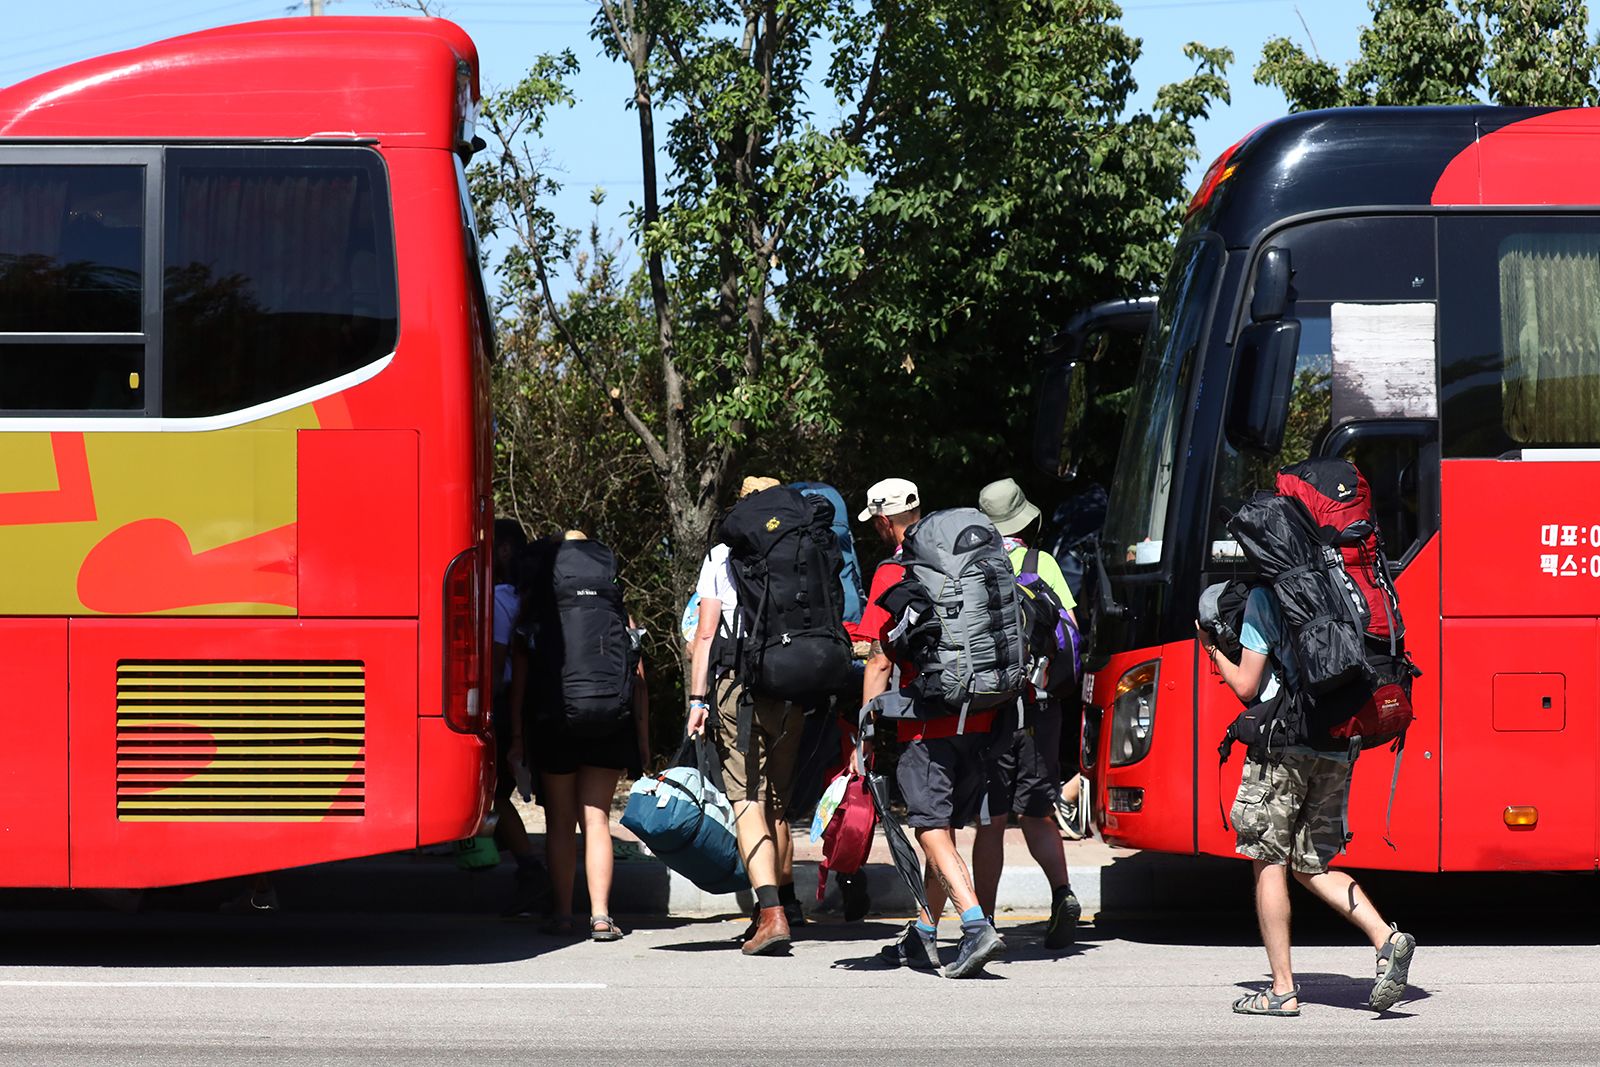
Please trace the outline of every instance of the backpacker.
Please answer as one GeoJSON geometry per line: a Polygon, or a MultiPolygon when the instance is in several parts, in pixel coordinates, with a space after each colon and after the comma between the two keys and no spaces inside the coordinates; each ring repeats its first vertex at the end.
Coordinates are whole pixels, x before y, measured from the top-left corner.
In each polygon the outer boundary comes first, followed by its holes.
{"type": "Polygon", "coordinates": [[[866,593],[843,498],[832,486],[818,482],[796,482],[791,486],[807,497],[825,498],[833,509],[832,529],[841,554],[842,566],[839,578],[842,597],[843,620],[848,623],[859,623],[862,617],[866,600],[866,593]]]}
{"type": "MultiPolygon", "coordinates": [[[[756,695],[800,703],[824,703],[848,686],[851,650],[843,628],[839,578],[843,562],[832,530],[833,508],[825,497],[807,497],[791,487],[777,486],[741,499],[721,525],[720,540],[729,547],[729,563],[737,593],[736,632],[719,634],[718,662],[731,670],[745,697],[756,695]]],[[[740,749],[744,750],[748,737],[746,725],[740,724],[740,749]]]]}
{"type": "Polygon", "coordinates": [[[559,640],[544,650],[559,658],[560,707],[568,730],[577,736],[606,736],[630,721],[632,693],[638,656],[636,636],[629,630],[615,555],[604,545],[594,540],[572,540],[558,545],[551,566],[551,591],[559,640]]]}
{"type": "Polygon", "coordinates": [[[1080,678],[1081,662],[1081,642],[1079,632],[1070,614],[1056,593],[1039,575],[1039,550],[1030,547],[1026,550],[1016,580],[1023,594],[1019,603],[1023,611],[1026,643],[1030,665],[1036,665],[1039,671],[1028,679],[1037,691],[1055,696],[1074,688],[1080,678]]]}
{"type": "Polygon", "coordinates": [[[934,512],[918,520],[906,531],[901,558],[905,573],[900,593],[920,602],[898,615],[897,629],[920,638],[910,650],[919,675],[910,685],[920,714],[960,714],[963,729],[966,715],[1018,699],[1026,685],[1024,643],[1018,584],[998,533],[983,512],[969,507],[934,512]]]}

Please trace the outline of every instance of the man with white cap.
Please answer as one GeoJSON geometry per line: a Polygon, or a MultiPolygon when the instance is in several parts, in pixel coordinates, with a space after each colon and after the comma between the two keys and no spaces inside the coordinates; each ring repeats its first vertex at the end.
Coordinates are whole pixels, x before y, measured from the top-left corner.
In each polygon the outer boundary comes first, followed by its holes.
{"type": "MultiPolygon", "coordinates": [[[[963,932],[956,959],[941,970],[946,977],[959,978],[981,974],[985,963],[1003,951],[1003,945],[979,904],[968,868],[956,848],[953,831],[974,819],[983,801],[986,769],[983,754],[996,713],[991,709],[968,714],[963,725],[956,716],[903,720],[897,725],[904,745],[895,775],[908,808],[907,820],[926,858],[925,888],[931,910],[909,923],[899,939],[882,952],[887,962],[923,969],[941,969],[937,948],[937,923],[947,897],[960,915],[963,932]]],[[[889,690],[897,664],[891,660],[889,634],[896,621],[879,601],[905,576],[900,557],[907,530],[921,518],[921,500],[915,485],[905,479],[887,478],[868,490],[868,505],[857,518],[869,522],[895,555],[877,568],[858,632],[872,641],[871,653],[865,668],[862,699],[864,705],[889,690]]],[[[900,662],[900,685],[909,686],[917,673],[912,665],[900,662]]]]}
{"type": "MultiPolygon", "coordinates": [[[[1060,748],[1063,725],[1062,703],[1044,692],[1030,693],[1024,718],[1026,727],[1015,731],[1009,744],[990,750],[988,761],[988,791],[973,846],[974,883],[980,902],[990,916],[994,911],[1004,855],[1004,834],[1010,815],[1016,815],[1030,852],[1051,885],[1053,901],[1045,939],[1046,948],[1063,948],[1073,943],[1081,906],[1071,890],[1063,843],[1052,818],[1062,782],[1060,748]]],[[[1015,573],[1037,575],[1071,615],[1076,605],[1057,562],[1046,552],[1029,548],[1024,535],[1031,536],[1041,515],[1013,479],[1007,478],[987,484],[979,493],[979,506],[1005,539],[1005,547],[1015,573]]]]}

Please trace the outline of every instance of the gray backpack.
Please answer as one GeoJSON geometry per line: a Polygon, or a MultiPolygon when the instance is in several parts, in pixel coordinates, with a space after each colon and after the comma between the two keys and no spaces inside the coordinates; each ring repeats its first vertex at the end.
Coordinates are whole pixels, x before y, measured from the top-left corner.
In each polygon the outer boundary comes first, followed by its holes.
{"type": "Polygon", "coordinates": [[[938,626],[937,641],[929,641],[918,665],[920,675],[913,684],[925,699],[936,701],[951,713],[965,714],[1017,701],[1025,689],[1026,654],[1016,578],[998,533],[984,513],[972,508],[955,508],[929,514],[907,529],[901,560],[908,580],[925,592],[938,626]]]}

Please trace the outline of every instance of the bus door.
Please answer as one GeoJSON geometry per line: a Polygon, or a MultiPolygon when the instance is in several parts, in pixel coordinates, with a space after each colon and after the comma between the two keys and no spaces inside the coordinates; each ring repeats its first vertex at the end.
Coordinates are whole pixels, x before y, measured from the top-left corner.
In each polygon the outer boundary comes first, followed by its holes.
{"type": "MultiPolygon", "coordinates": [[[[5,690],[0,705],[0,865],[7,886],[61,886],[67,883],[68,788],[67,757],[67,623],[66,619],[0,618],[0,676],[5,690]]],[[[1,508],[10,494],[0,493],[1,508]]]]}
{"type": "MultiPolygon", "coordinates": [[[[1287,255],[1291,276],[1283,318],[1298,325],[1298,344],[1281,437],[1270,450],[1247,438],[1237,424],[1240,397],[1255,387],[1255,366],[1244,331],[1225,364],[1233,369],[1227,420],[1218,455],[1206,540],[1203,584],[1253,576],[1225,525],[1232,513],[1256,492],[1271,488],[1277,469],[1314,456],[1335,454],[1353,461],[1369,481],[1377,519],[1398,588],[1407,629],[1405,646],[1424,673],[1412,690],[1417,721],[1409,732],[1400,776],[1394,780],[1395,755],[1384,748],[1367,752],[1359,759],[1351,793],[1349,864],[1419,870],[1437,869],[1439,841],[1439,798],[1438,425],[1435,396],[1434,220],[1419,215],[1320,219],[1288,228],[1269,237],[1257,251],[1250,277],[1258,279],[1267,248],[1287,255]],[[1383,841],[1392,780],[1396,784],[1390,849],[1383,841]]],[[[1218,775],[1210,751],[1242,706],[1225,684],[1202,663],[1197,673],[1196,714],[1201,773],[1196,781],[1199,851],[1230,855],[1234,840],[1219,816],[1234,800],[1243,756],[1237,749],[1218,775]]],[[[1250,287],[1241,296],[1240,318],[1251,319],[1250,287]]]]}
{"type": "Polygon", "coordinates": [[[1449,869],[1594,869],[1597,856],[1597,755],[1600,751],[1600,631],[1600,305],[1600,219],[1590,215],[1471,215],[1440,219],[1441,369],[1444,534],[1441,567],[1446,725],[1442,867],[1449,869]]]}

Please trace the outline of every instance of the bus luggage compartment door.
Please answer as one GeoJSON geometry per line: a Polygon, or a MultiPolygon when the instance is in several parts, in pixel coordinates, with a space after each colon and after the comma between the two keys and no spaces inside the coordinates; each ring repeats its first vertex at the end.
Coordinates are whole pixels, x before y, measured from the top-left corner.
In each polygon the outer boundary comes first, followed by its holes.
{"type": "Polygon", "coordinates": [[[149,887],[213,879],[406,849],[414,845],[417,780],[416,622],[410,620],[166,619],[73,619],[70,624],[71,883],[75,887],[149,887]]]}

